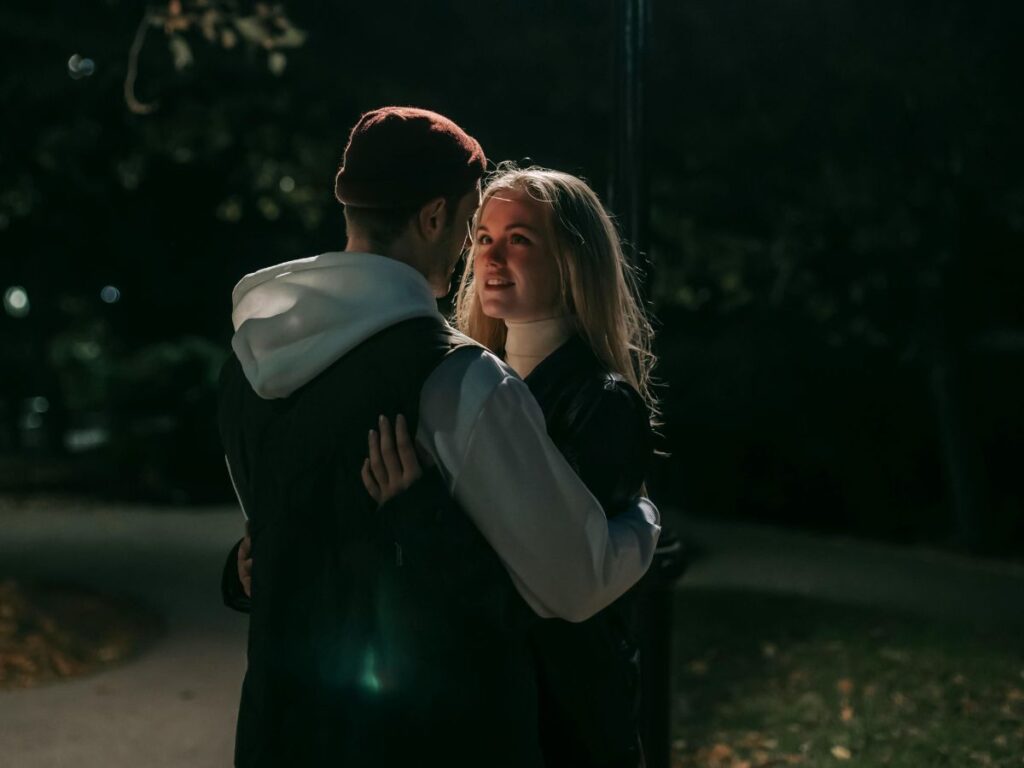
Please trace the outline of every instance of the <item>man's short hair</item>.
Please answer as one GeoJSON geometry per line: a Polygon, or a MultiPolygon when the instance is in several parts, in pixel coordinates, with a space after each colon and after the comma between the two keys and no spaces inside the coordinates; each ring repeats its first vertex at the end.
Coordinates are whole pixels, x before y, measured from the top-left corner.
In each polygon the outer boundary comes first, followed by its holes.
{"type": "MultiPolygon", "coordinates": [[[[397,240],[420,210],[422,206],[394,208],[366,208],[345,206],[344,211],[347,231],[351,232],[354,228],[377,250],[385,250],[397,240]]],[[[446,207],[446,222],[452,220],[462,196],[445,197],[446,207]]]]}

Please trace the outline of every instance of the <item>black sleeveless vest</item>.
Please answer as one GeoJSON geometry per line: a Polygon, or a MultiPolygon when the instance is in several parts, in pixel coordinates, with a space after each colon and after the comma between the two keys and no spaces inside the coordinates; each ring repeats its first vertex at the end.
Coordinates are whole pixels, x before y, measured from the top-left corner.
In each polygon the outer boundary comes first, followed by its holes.
{"type": "MultiPolygon", "coordinates": [[[[493,582],[488,612],[454,598],[451,590],[440,590],[411,563],[401,561],[390,528],[361,484],[360,469],[367,452],[367,435],[379,416],[404,414],[415,434],[421,387],[439,362],[468,343],[437,318],[419,318],[397,324],[368,339],[287,398],[266,401],[254,393],[234,355],[225,363],[220,382],[220,433],[241,499],[250,517],[255,567],[248,642],[248,663],[238,717],[235,760],[237,766],[396,766],[444,764],[450,766],[539,766],[535,677],[526,638],[525,617],[498,559],[483,569],[450,572],[493,582]]],[[[458,561],[459,541],[446,541],[451,560],[458,561]]],[[[467,591],[479,596],[479,585],[466,585],[467,591]]]]}

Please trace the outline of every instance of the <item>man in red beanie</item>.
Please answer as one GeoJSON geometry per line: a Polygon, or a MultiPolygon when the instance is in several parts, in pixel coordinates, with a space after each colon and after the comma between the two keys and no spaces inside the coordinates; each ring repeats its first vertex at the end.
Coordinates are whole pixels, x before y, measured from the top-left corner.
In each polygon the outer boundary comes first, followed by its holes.
{"type": "Polygon", "coordinates": [[[225,569],[225,601],[250,613],[247,665],[236,735],[236,766],[403,766],[414,764],[527,768],[543,765],[537,734],[537,690],[525,628],[528,607],[538,616],[583,621],[622,595],[649,567],[659,532],[657,510],[644,499],[610,520],[547,436],[542,414],[525,384],[493,354],[454,331],[437,311],[435,297],[446,294],[478,197],[486,160],[479,144],[445,116],[415,108],[388,107],[365,114],[352,131],[334,189],[344,206],[349,239],[345,250],[263,269],[242,279],[233,291],[234,352],[220,376],[220,431],[235,488],[251,527],[252,588],[243,591],[235,571],[235,549],[225,569]],[[366,494],[360,474],[367,453],[367,431],[391,434],[388,418],[402,413],[417,446],[437,466],[427,474],[445,486],[470,522],[456,541],[433,524],[434,510],[389,512],[366,494]],[[434,583],[465,585],[465,600],[458,590],[433,588],[434,583]]]}
{"type": "Polygon", "coordinates": [[[430,111],[408,107],[386,107],[365,114],[352,130],[335,182],[335,196],[344,206],[349,239],[346,251],[394,252],[424,275],[441,297],[449,292],[451,275],[462,253],[469,222],[479,202],[478,186],[487,164],[480,144],[446,117],[430,111]],[[424,243],[399,242],[414,233],[405,226],[416,216],[421,227],[449,223],[447,234],[423,248],[424,243]]]}

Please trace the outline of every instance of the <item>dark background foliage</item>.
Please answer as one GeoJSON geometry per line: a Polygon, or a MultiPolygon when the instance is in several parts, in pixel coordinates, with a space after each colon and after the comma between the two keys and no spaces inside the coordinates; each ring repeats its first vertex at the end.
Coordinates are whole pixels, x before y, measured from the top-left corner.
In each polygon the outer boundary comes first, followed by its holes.
{"type": "MultiPolygon", "coordinates": [[[[727,515],[890,538],[1019,553],[1024,512],[1018,469],[1024,443],[1024,147],[1020,141],[1021,5],[1010,3],[765,0],[654,0],[647,74],[651,299],[658,318],[666,458],[651,481],[661,500],[696,515],[727,515]]],[[[148,7],[166,22],[149,28],[138,61],[137,100],[158,106],[145,116],[128,110],[123,91],[129,51],[147,7],[117,0],[94,4],[14,1],[0,9],[2,129],[0,133],[0,291],[20,285],[31,302],[27,316],[0,315],[0,484],[15,491],[57,487],[163,501],[207,501],[229,498],[212,418],[214,382],[230,338],[229,291],[241,274],[270,264],[343,247],[343,223],[330,184],[349,128],[361,112],[385,103],[413,103],[446,112],[480,138],[492,159],[525,159],[582,174],[605,192],[615,123],[613,2],[289,3],[282,11],[305,36],[299,45],[267,43],[237,19],[260,21],[282,36],[273,8],[256,3],[185,3],[182,14],[223,13],[216,26],[173,22],[172,3],[148,7]],[[72,53],[95,61],[92,76],[71,78],[72,53]],[[117,302],[100,299],[104,286],[117,287],[117,302]]]]}

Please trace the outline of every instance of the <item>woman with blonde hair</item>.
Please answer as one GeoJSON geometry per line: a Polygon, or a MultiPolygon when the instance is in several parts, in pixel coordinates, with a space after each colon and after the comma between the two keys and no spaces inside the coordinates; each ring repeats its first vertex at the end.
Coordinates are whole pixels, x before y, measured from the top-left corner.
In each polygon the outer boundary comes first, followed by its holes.
{"type": "MultiPolygon", "coordinates": [[[[541,407],[552,440],[611,517],[625,507],[642,489],[652,451],[651,421],[657,409],[651,387],[652,331],[639,299],[632,269],[624,257],[616,226],[593,190],[581,179],[563,172],[502,164],[490,178],[472,227],[472,248],[455,304],[457,328],[498,355],[524,379],[541,407]]],[[[527,629],[537,671],[540,737],[546,765],[552,766],[635,768],[644,764],[638,735],[639,663],[632,627],[632,591],[592,618],[576,624],[557,619],[535,619],[527,629]]],[[[421,475],[416,456],[394,450],[395,443],[410,445],[401,420],[397,434],[370,435],[370,455],[362,474],[369,493],[396,517],[396,507],[437,509],[452,503],[442,483],[411,482],[421,475]],[[436,499],[423,500],[431,486],[436,499]]]]}
{"type": "Polygon", "coordinates": [[[559,318],[561,330],[578,333],[609,372],[623,376],[654,413],[655,401],[651,388],[653,330],[639,301],[633,271],[624,256],[616,226],[593,190],[582,179],[567,173],[534,167],[524,169],[505,163],[490,177],[474,222],[473,244],[457,297],[456,325],[464,333],[503,357],[510,336],[515,349],[524,330],[516,325],[559,318]],[[527,271],[523,283],[498,282],[494,275],[507,271],[527,271]],[[496,226],[505,227],[503,232],[490,232],[496,226]]]}

